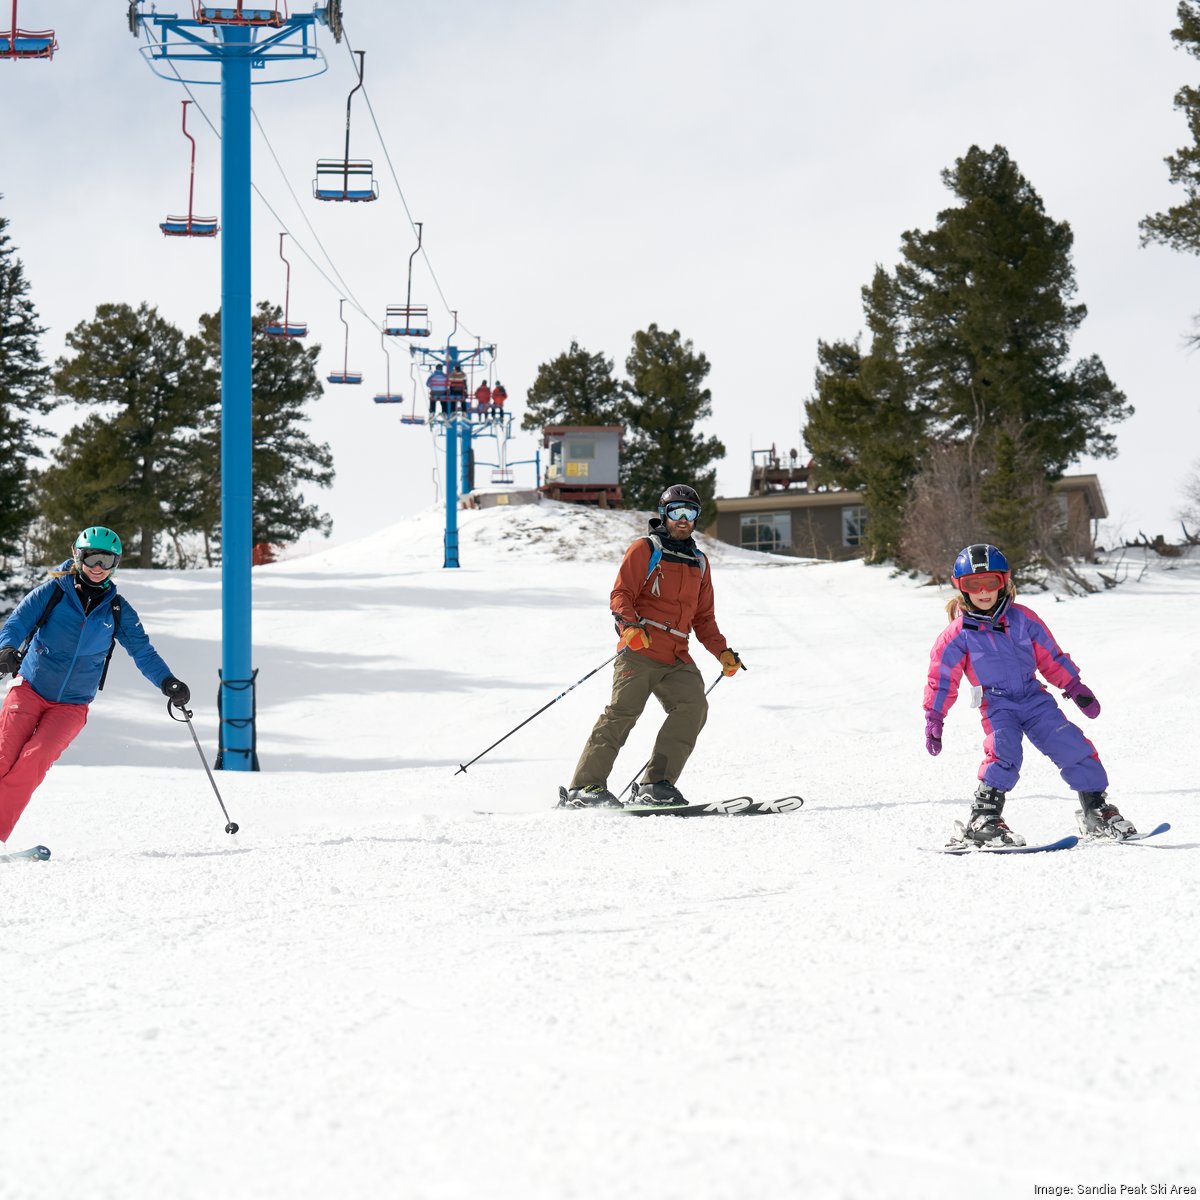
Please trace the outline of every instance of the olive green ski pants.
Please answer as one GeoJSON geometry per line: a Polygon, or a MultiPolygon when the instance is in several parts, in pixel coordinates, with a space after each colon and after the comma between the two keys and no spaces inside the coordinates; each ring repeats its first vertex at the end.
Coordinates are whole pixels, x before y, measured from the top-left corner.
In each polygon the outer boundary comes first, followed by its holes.
{"type": "Polygon", "coordinates": [[[607,786],[609,774],[618,754],[652,695],[659,701],[668,716],[659,731],[641,782],[677,782],[706,722],[708,707],[702,676],[696,665],[679,662],[666,665],[630,651],[623,651],[616,660],[611,701],[596,722],[573,774],[571,789],[597,783],[607,786]]]}

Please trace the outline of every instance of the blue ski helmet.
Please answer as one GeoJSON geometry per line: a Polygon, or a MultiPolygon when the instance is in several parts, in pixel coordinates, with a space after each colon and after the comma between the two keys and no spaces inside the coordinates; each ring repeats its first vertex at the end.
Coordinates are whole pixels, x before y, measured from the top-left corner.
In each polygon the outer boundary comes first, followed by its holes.
{"type": "Polygon", "coordinates": [[[1011,575],[1010,567],[1007,559],[998,548],[990,544],[973,544],[964,548],[956,557],[952,572],[952,585],[959,591],[963,590],[961,581],[968,576],[992,573],[999,575],[1001,579],[1001,586],[996,590],[1002,590],[1008,585],[1011,575]]]}

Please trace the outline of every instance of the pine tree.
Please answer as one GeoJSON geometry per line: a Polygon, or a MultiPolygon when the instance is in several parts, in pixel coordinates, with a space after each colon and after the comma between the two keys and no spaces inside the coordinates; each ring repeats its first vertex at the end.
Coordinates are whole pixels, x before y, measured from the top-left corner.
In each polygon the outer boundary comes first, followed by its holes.
{"type": "MultiPolygon", "coordinates": [[[[40,456],[35,439],[47,433],[36,424],[36,418],[45,415],[54,404],[46,397],[49,390],[49,372],[41,357],[39,338],[42,333],[21,262],[7,233],[8,220],[0,215],[0,557],[7,558],[18,553],[23,538],[36,512],[32,500],[30,459],[40,456]]],[[[2,595],[7,596],[9,588],[6,578],[2,595]]]]}
{"type": "Polygon", "coordinates": [[[540,430],[548,425],[611,425],[620,423],[621,387],[612,374],[613,362],[600,354],[590,354],[573,340],[568,351],[539,366],[535,380],[527,393],[527,408],[522,421],[522,430],[540,430]]]}
{"type": "Polygon", "coordinates": [[[57,395],[101,410],[70,431],[56,451],[53,465],[38,476],[37,497],[43,520],[40,537],[45,554],[58,554],[84,525],[99,524],[115,528],[123,537],[125,562],[144,567],[155,566],[155,544],[161,532],[172,524],[171,495],[189,432],[195,429],[204,409],[203,391],[189,365],[183,334],[144,302],[135,309],[125,304],[100,304],[92,321],[81,323],[66,336],[71,356],[58,359],[52,378],[57,395]]]}
{"type": "Polygon", "coordinates": [[[701,526],[713,520],[716,473],[714,461],[724,456],[725,448],[717,438],[699,435],[697,426],[712,415],[711,392],[702,385],[711,367],[704,355],[695,353],[691,340],[683,340],[678,330],[667,333],[654,324],[634,334],[632,350],[625,362],[628,377],[621,412],[627,431],[621,474],[624,500],[627,506],[654,511],[664,488],[675,483],[685,483],[696,489],[705,507],[699,522],[701,526]]]}
{"type": "Polygon", "coordinates": [[[1037,497],[1080,455],[1113,456],[1116,438],[1109,428],[1132,411],[1096,356],[1068,364],[1070,339],[1086,315],[1085,305],[1070,303],[1076,291],[1069,225],[1047,218],[1040,198],[1000,145],[987,152],[975,146],[942,177],[960,203],[941,212],[933,230],[906,232],[902,239],[903,259],[892,277],[879,270],[863,298],[873,346],[863,358],[847,343],[822,343],[816,396],[809,404],[810,432],[805,432],[821,478],[845,487],[861,487],[867,495],[869,554],[895,556],[898,514],[914,501],[914,489],[923,472],[919,537],[906,530],[898,544],[935,546],[940,540],[930,522],[940,503],[949,528],[966,507],[975,511],[978,538],[1007,528],[1024,545],[1001,487],[983,485],[991,472],[1020,480],[1021,497],[1037,497]],[[945,489],[963,478],[973,482],[956,507],[945,489]]]}
{"type": "MultiPolygon", "coordinates": [[[[1175,94],[1174,107],[1185,115],[1192,140],[1191,144],[1166,157],[1170,182],[1184,187],[1185,197],[1183,203],[1144,219],[1140,222],[1143,246],[1152,241],[1160,242],[1180,251],[1200,253],[1200,89],[1186,84],[1175,94]]],[[[1200,58],[1200,0],[1180,0],[1177,10],[1178,26],[1170,33],[1177,46],[1196,58],[1200,58]]]]}
{"type": "Polygon", "coordinates": [[[813,482],[862,491],[868,516],[864,533],[865,558],[872,563],[900,557],[904,509],[909,499],[911,482],[919,469],[921,440],[927,413],[913,401],[911,382],[903,360],[904,331],[895,280],[879,267],[871,284],[863,289],[864,312],[873,343],[864,357],[855,343],[818,343],[817,392],[807,403],[805,441],[814,457],[813,482]]]}
{"type": "Polygon", "coordinates": [[[929,232],[911,231],[902,236],[904,260],[896,272],[907,323],[907,359],[918,403],[929,405],[937,435],[973,445],[999,435],[1001,428],[1016,429],[1026,452],[1033,455],[1051,480],[1082,455],[1113,457],[1116,437],[1107,427],[1133,412],[1094,356],[1068,369],[1069,343],[1087,313],[1085,305],[1068,303],[1077,290],[1070,255],[1073,239],[1069,224],[1047,218],[1041,199],[1000,145],[987,152],[975,146],[941,177],[961,203],[939,214],[937,226],[929,232]]]}
{"type": "Polygon", "coordinates": [[[813,457],[811,480],[814,485],[856,490],[862,489],[869,454],[867,442],[875,408],[862,383],[863,356],[858,342],[827,342],[819,340],[817,346],[816,392],[806,403],[805,442],[813,457]]]}

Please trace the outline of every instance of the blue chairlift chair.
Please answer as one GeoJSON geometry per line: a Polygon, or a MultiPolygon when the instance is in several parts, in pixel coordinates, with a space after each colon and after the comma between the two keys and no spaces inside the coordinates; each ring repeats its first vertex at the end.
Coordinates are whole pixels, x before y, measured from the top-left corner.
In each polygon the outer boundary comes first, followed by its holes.
{"type": "Polygon", "coordinates": [[[422,247],[423,223],[417,222],[418,243],[409,258],[407,291],[405,305],[388,305],[383,331],[389,336],[422,338],[430,336],[431,330],[427,305],[413,305],[411,300],[413,268],[413,260],[422,247]]]}
{"type": "Polygon", "coordinates": [[[277,338],[302,338],[307,336],[308,328],[306,323],[292,323],[289,318],[290,288],[290,264],[283,254],[283,240],[287,233],[280,232],[279,256],[284,261],[286,269],[285,296],[285,302],[282,322],[268,325],[264,331],[267,336],[277,338]]]}
{"type": "Polygon", "coordinates": [[[363,87],[365,51],[354,51],[358,56],[358,82],[348,95],[346,107],[345,140],[343,159],[318,159],[312,193],[316,199],[330,201],[368,202],[378,198],[378,188],[374,178],[371,160],[350,158],[351,111],[353,95],[363,87]]]}
{"type": "Polygon", "coordinates": [[[324,201],[370,202],[378,198],[378,186],[373,177],[373,166],[371,160],[355,160],[321,159],[316,164],[316,177],[313,182],[313,194],[316,199],[324,201]]]}
{"type": "Polygon", "coordinates": [[[335,370],[326,377],[330,384],[351,385],[360,385],[363,381],[363,376],[361,372],[350,372],[347,365],[348,359],[348,338],[349,328],[343,314],[345,298],[339,300],[339,318],[345,327],[343,368],[340,372],[335,370]]]}
{"type": "Polygon", "coordinates": [[[402,394],[392,392],[390,385],[390,358],[384,337],[381,333],[381,346],[384,352],[386,365],[385,372],[385,392],[374,395],[374,403],[379,404],[403,404],[405,399],[402,394]]]}

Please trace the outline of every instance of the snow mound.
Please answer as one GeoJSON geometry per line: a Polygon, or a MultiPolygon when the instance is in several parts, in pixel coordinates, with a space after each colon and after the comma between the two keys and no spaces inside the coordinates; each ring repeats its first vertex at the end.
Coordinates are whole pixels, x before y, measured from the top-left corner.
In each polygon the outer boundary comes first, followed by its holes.
{"type": "MultiPolygon", "coordinates": [[[[624,510],[607,510],[545,499],[537,504],[459,510],[458,515],[459,561],[464,568],[483,567],[516,559],[571,562],[602,561],[615,565],[630,542],[647,533],[649,514],[624,510]]],[[[339,571],[366,571],[402,561],[414,566],[440,567],[443,560],[445,510],[438,505],[363,538],[311,554],[303,560],[306,566],[339,571]]],[[[700,534],[696,541],[714,564],[794,566],[806,560],[745,550],[700,534]]]]}

